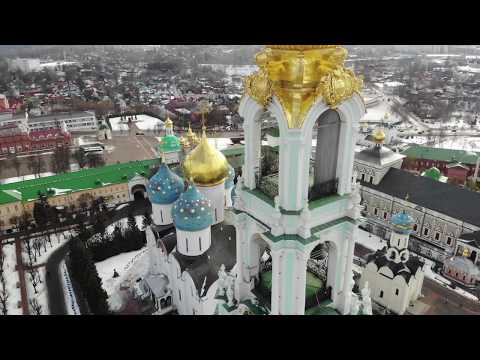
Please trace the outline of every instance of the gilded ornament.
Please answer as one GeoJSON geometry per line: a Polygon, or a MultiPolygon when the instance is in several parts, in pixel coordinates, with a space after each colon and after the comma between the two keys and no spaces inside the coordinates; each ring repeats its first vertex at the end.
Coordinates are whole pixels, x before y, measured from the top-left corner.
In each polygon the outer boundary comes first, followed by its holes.
{"type": "Polygon", "coordinates": [[[285,113],[289,128],[301,128],[310,109],[319,98],[323,99],[327,105],[334,109],[341,103],[355,94],[360,92],[363,86],[362,80],[356,77],[352,70],[344,68],[344,64],[348,54],[347,50],[338,45],[268,45],[263,51],[256,55],[256,62],[261,70],[245,79],[245,90],[246,94],[263,106],[267,107],[273,96],[277,97],[285,113]]]}

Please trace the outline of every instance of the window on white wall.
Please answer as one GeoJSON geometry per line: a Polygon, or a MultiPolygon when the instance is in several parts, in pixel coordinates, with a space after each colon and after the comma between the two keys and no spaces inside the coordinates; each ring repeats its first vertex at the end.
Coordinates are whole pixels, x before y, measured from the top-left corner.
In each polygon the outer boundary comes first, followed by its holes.
{"type": "Polygon", "coordinates": [[[435,240],[439,240],[440,238],[440,233],[437,232],[435,235],[435,240]]]}
{"type": "Polygon", "coordinates": [[[376,207],[374,210],[374,215],[377,216],[378,214],[378,210],[376,207]]]}
{"type": "Polygon", "coordinates": [[[451,237],[447,237],[447,245],[449,245],[449,247],[452,243],[452,238],[451,237]]]}
{"type": "Polygon", "coordinates": [[[181,293],[180,289],[178,290],[179,294],[179,300],[182,301],[181,293]]]}
{"type": "Polygon", "coordinates": [[[429,230],[430,229],[426,228],[424,230],[424,236],[428,236],[429,232],[429,230]]]}
{"type": "Polygon", "coordinates": [[[383,290],[381,290],[380,293],[379,297],[382,298],[383,298],[383,294],[384,294],[383,290]]]}
{"type": "Polygon", "coordinates": [[[199,251],[202,251],[202,244],[201,237],[199,237],[199,251]]]}
{"type": "Polygon", "coordinates": [[[186,238],[186,252],[190,251],[188,249],[188,238],[186,238]]]}
{"type": "Polygon", "coordinates": [[[396,289],[395,294],[397,297],[399,294],[399,289],[396,289]]]}

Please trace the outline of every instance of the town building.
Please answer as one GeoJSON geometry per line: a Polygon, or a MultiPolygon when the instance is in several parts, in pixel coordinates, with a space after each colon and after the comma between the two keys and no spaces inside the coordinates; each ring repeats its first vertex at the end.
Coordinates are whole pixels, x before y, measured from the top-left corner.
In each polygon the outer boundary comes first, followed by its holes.
{"type": "Polygon", "coordinates": [[[19,124],[26,122],[30,131],[36,131],[51,130],[59,127],[64,122],[67,130],[72,133],[81,132],[96,132],[98,129],[98,124],[96,118],[95,113],[90,111],[82,111],[80,112],[76,112],[58,113],[50,115],[30,116],[28,113],[16,115],[10,114],[8,117],[0,118],[0,125],[19,124]]]}
{"type": "Polygon", "coordinates": [[[463,185],[465,184],[467,179],[478,179],[480,163],[480,153],[449,149],[437,148],[415,145],[402,152],[407,158],[404,162],[402,168],[409,171],[420,173],[430,168],[435,167],[439,169],[443,175],[447,176],[450,182],[463,185]]]}
{"type": "Polygon", "coordinates": [[[46,130],[38,130],[30,131],[22,124],[17,125],[13,124],[1,126],[0,129],[0,154],[4,155],[11,154],[17,154],[28,153],[33,151],[48,150],[54,149],[58,147],[70,147],[72,144],[72,137],[70,133],[63,128],[57,128],[46,130]]]}
{"type": "Polygon", "coordinates": [[[401,169],[405,155],[397,154],[384,146],[380,136],[374,148],[363,150],[356,154],[354,167],[358,178],[361,182],[362,203],[365,207],[364,214],[367,219],[366,229],[385,239],[389,239],[391,231],[389,222],[394,214],[404,211],[414,218],[413,230],[410,237],[409,248],[412,252],[419,254],[440,264],[453,255],[460,235],[466,233],[470,233],[480,230],[480,214],[477,210],[480,199],[480,194],[458,186],[440,181],[441,175],[436,179],[429,176],[420,176],[414,173],[401,169]],[[380,161],[371,154],[382,154],[384,167],[378,165],[380,161]]]}
{"type": "Polygon", "coordinates": [[[367,258],[367,262],[361,276],[359,287],[363,288],[367,282],[370,286],[372,300],[385,307],[396,314],[403,315],[411,304],[412,304],[420,297],[424,278],[424,263],[417,257],[411,255],[408,249],[409,236],[412,231],[415,220],[409,215],[403,211],[391,216],[391,222],[392,230],[389,241],[387,246],[371,255],[367,258]]]}

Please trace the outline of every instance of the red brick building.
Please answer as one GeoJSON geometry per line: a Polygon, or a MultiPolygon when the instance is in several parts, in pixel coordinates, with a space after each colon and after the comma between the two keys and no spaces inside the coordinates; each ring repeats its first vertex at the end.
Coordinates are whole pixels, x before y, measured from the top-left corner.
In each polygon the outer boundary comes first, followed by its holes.
{"type": "Polygon", "coordinates": [[[52,149],[59,147],[66,146],[68,147],[72,145],[72,139],[71,134],[60,129],[54,129],[29,132],[13,124],[0,127],[0,154],[3,155],[7,154],[26,153],[34,151],[52,149]]]}

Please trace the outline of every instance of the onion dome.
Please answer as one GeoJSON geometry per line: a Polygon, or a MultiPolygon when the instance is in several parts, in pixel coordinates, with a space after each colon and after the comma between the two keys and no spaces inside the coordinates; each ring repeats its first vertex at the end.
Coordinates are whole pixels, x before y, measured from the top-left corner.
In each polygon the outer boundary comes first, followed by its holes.
{"type": "Polygon", "coordinates": [[[384,141],[386,137],[386,136],[383,130],[382,129],[378,129],[374,132],[373,137],[376,144],[382,144],[384,141]]]}
{"type": "Polygon", "coordinates": [[[183,193],[180,196],[173,206],[172,211],[172,216],[175,227],[180,230],[193,232],[194,231],[200,231],[206,229],[214,223],[213,213],[213,209],[210,201],[200,193],[194,184],[189,184],[187,190],[183,193]]]}
{"type": "Polygon", "coordinates": [[[167,135],[163,137],[162,136],[159,147],[160,152],[169,152],[180,151],[181,149],[181,144],[179,139],[174,135],[167,135]]]}
{"type": "Polygon", "coordinates": [[[167,115],[167,118],[164,124],[165,126],[165,128],[173,129],[173,122],[167,115]]]}
{"type": "Polygon", "coordinates": [[[394,231],[401,234],[410,234],[413,230],[413,226],[415,222],[413,218],[410,215],[403,211],[394,215],[391,220],[391,222],[393,226],[394,231]]]}
{"type": "Polygon", "coordinates": [[[469,259],[465,257],[461,256],[456,256],[446,260],[444,263],[444,268],[451,268],[456,270],[460,272],[460,271],[469,275],[473,277],[480,278],[480,269],[469,259]]]}
{"type": "Polygon", "coordinates": [[[233,187],[234,185],[235,171],[233,167],[229,166],[228,176],[225,182],[225,189],[229,189],[233,187]]]}
{"type": "Polygon", "coordinates": [[[166,164],[162,163],[158,171],[148,182],[147,189],[148,196],[152,204],[172,204],[178,199],[184,188],[184,182],[180,177],[170,170],[166,164]]]}
{"type": "Polygon", "coordinates": [[[430,178],[434,180],[439,181],[442,175],[439,169],[435,167],[429,168],[431,169],[426,170],[422,176],[430,178]]]}
{"type": "Polygon", "coordinates": [[[229,168],[230,166],[224,155],[213,146],[209,144],[204,127],[202,135],[199,145],[189,153],[183,164],[184,173],[186,178],[192,179],[195,184],[203,186],[215,186],[225,181],[229,174],[229,168]]]}

